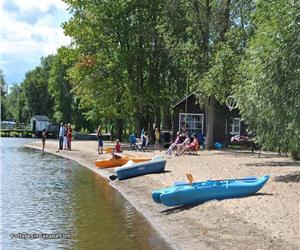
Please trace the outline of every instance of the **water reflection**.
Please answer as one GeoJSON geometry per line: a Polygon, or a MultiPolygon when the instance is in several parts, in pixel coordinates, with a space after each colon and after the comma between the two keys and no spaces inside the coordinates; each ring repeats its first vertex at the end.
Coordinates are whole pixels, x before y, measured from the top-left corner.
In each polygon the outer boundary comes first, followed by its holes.
{"type": "Polygon", "coordinates": [[[107,181],[73,161],[47,154],[42,154],[38,151],[19,146],[29,142],[28,140],[1,138],[2,145],[1,149],[2,153],[1,169],[2,173],[1,192],[1,215],[2,225],[1,232],[3,249],[169,249],[165,244],[150,227],[148,223],[134,210],[132,206],[108,185],[107,181]],[[62,233],[71,235],[73,239],[54,239],[50,240],[38,239],[30,240],[10,239],[10,233],[62,233]]]}

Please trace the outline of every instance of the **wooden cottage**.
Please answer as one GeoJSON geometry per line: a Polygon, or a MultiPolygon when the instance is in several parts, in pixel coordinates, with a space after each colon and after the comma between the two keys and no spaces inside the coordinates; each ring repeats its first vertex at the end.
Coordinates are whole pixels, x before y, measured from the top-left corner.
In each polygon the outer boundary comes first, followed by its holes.
{"type": "MultiPolygon", "coordinates": [[[[198,104],[197,104],[195,95],[192,93],[178,102],[178,103],[173,106],[173,135],[176,135],[176,131],[181,131],[184,127],[188,132],[190,134],[197,134],[201,133],[206,137],[206,127],[207,113],[204,107],[202,107],[198,104]]],[[[227,144],[232,136],[237,135],[246,135],[246,124],[241,121],[241,117],[238,110],[236,109],[229,111],[228,107],[225,105],[216,104],[215,111],[214,136],[214,142],[219,142],[225,144],[227,144]]]]}

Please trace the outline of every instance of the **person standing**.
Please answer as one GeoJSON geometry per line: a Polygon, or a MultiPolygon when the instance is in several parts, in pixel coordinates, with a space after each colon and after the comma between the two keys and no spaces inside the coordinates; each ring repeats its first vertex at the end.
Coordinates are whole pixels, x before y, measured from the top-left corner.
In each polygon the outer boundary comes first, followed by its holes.
{"type": "Polygon", "coordinates": [[[44,153],[45,144],[46,136],[46,129],[43,129],[42,134],[42,152],[44,153]]]}
{"type": "Polygon", "coordinates": [[[142,151],[146,150],[149,142],[149,140],[146,130],[142,136],[141,141],[142,141],[141,150],[144,150],[142,151]]]}
{"type": "Polygon", "coordinates": [[[145,128],[143,127],[141,131],[141,135],[140,138],[142,141],[142,138],[145,132],[145,128]]]}
{"type": "Polygon", "coordinates": [[[68,141],[68,148],[71,152],[71,147],[72,133],[72,128],[70,122],[68,125],[67,139],[68,141]]]}
{"type": "Polygon", "coordinates": [[[159,143],[160,139],[160,132],[158,128],[156,128],[155,131],[155,143],[154,148],[157,149],[158,148],[159,150],[160,146],[160,141],[159,143]]]}
{"type": "Polygon", "coordinates": [[[59,135],[59,150],[62,150],[63,148],[64,135],[65,129],[63,123],[60,124],[59,135]]]}
{"type": "Polygon", "coordinates": [[[64,129],[63,144],[63,149],[66,150],[68,145],[67,138],[68,129],[68,125],[66,124],[65,123],[64,129]]]}
{"type": "Polygon", "coordinates": [[[98,145],[98,154],[103,154],[103,139],[101,131],[101,127],[99,126],[97,131],[98,145]]]}

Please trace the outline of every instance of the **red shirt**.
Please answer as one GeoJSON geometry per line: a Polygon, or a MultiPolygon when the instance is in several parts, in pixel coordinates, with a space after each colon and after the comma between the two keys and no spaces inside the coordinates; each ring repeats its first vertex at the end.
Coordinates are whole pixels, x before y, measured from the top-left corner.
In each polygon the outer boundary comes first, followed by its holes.
{"type": "Polygon", "coordinates": [[[120,144],[116,144],[115,147],[115,151],[116,153],[120,153],[121,151],[121,145],[120,144]]]}
{"type": "Polygon", "coordinates": [[[72,138],[72,128],[69,128],[67,133],[67,137],[72,138]]]}

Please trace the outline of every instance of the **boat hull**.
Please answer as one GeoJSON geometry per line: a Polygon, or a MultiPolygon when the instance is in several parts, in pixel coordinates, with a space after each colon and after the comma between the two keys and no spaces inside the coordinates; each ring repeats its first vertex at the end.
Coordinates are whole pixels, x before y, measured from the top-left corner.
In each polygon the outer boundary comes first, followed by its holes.
{"type": "Polygon", "coordinates": [[[255,193],[261,189],[265,184],[269,178],[269,176],[263,176],[262,178],[256,179],[241,180],[236,179],[230,180],[226,180],[210,181],[194,183],[191,185],[187,184],[183,184],[163,189],[157,190],[152,193],[152,197],[155,202],[165,204],[163,205],[170,206],[186,205],[190,204],[203,202],[216,199],[220,200],[228,198],[235,198],[247,196],[255,193]]]}
{"type": "Polygon", "coordinates": [[[100,159],[95,161],[95,165],[100,168],[105,168],[116,167],[121,166],[125,164],[130,160],[131,160],[136,163],[147,161],[151,160],[151,158],[146,158],[142,157],[138,158],[128,157],[122,157],[117,159],[113,158],[101,160],[100,159]]]}
{"type": "Polygon", "coordinates": [[[116,177],[120,180],[127,179],[129,178],[147,174],[155,173],[159,173],[164,171],[166,163],[166,160],[160,160],[158,161],[150,161],[138,163],[127,166],[116,168],[115,173],[116,173],[116,177]]]}

